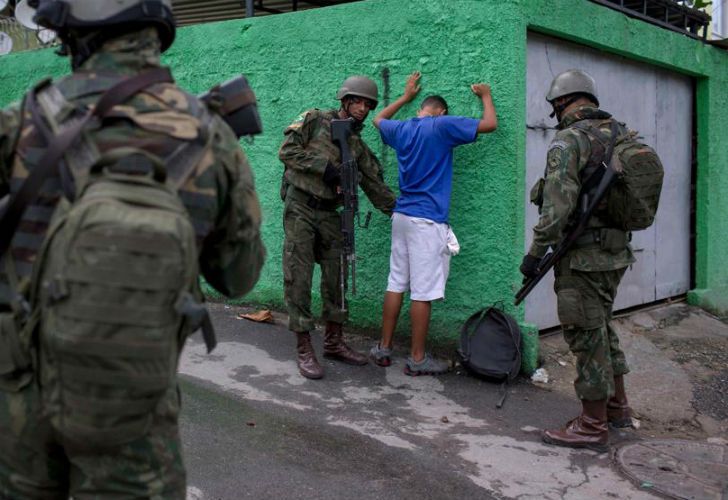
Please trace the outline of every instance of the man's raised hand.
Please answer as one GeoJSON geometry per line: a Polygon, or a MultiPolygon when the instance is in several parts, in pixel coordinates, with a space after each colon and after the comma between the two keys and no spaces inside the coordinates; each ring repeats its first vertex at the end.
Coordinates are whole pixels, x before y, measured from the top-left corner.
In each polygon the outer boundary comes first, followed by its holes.
{"type": "Polygon", "coordinates": [[[421,88],[418,83],[418,82],[422,74],[418,71],[414,71],[408,78],[405,87],[404,93],[404,97],[407,102],[411,102],[417,95],[420,92],[421,88]]]}
{"type": "Polygon", "coordinates": [[[480,97],[490,96],[491,92],[491,87],[487,84],[481,83],[471,84],[471,89],[474,94],[480,97]]]}

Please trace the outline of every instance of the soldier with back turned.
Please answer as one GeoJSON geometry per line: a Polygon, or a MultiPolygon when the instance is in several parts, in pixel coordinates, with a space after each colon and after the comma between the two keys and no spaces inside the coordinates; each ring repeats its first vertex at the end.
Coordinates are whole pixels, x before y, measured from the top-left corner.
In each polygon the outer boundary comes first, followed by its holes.
{"type": "Polygon", "coordinates": [[[0,279],[0,497],[13,499],[186,498],[186,481],[178,425],[180,403],[175,370],[186,338],[205,317],[198,280],[198,266],[208,283],[226,296],[243,296],[256,284],[266,254],[260,236],[260,208],[250,167],[231,128],[194,96],[181,90],[161,66],[160,56],[174,41],[175,25],[170,0],[31,0],[37,23],[58,32],[74,72],[56,82],[37,85],[20,105],[0,111],[0,194],[15,200],[35,171],[41,171],[50,150],[64,148],[63,160],[56,163],[37,193],[28,202],[16,231],[4,258],[0,279]],[[109,89],[145,83],[95,119],[82,121],[102,108],[102,96],[118,99],[122,92],[106,94],[109,89]],[[85,123],[75,142],[62,147],[59,138],[81,123],[85,123]],[[44,271],[71,258],[78,259],[50,275],[44,271]],[[68,255],[56,250],[72,240],[68,255]],[[79,210],[86,210],[84,219],[72,219],[79,210]],[[154,238],[164,229],[168,237],[154,238]],[[120,230],[136,225],[138,231],[120,230]],[[120,214],[134,214],[125,221],[120,214]]]}

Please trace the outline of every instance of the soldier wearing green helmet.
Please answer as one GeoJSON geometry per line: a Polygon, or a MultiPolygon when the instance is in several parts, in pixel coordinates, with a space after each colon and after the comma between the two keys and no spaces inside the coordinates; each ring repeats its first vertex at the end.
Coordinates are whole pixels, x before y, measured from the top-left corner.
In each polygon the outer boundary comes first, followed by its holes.
{"type": "Polygon", "coordinates": [[[322,110],[312,109],[301,114],[284,132],[285,138],[278,155],[285,167],[280,197],[284,200],[284,234],[283,262],[285,299],[289,315],[289,328],[297,337],[297,364],[302,377],[318,379],[325,375],[311,344],[310,332],[315,329],[315,321],[311,308],[311,290],[314,265],[319,263],[321,271],[322,318],[325,322],[324,357],[354,365],[365,365],[368,357],[349,348],[343,340],[342,325],[349,317],[340,295],[340,258],[343,240],[338,209],[341,205],[339,189],[341,155],[331,136],[331,120],[351,118],[354,122],[353,133],[349,141],[350,149],[358,165],[360,176],[359,184],[374,206],[389,216],[395,204],[395,196],[383,180],[382,169],[376,157],[360,136],[363,123],[370,111],[378,105],[377,84],[365,76],[351,76],[344,81],[336,95],[340,103],[339,109],[322,110]]]}
{"type": "MultiPolygon", "coordinates": [[[[36,23],[58,32],[74,72],[56,82],[37,85],[21,104],[0,111],[0,196],[11,195],[11,205],[34,172],[43,171],[43,158],[59,144],[58,137],[108,102],[114,119],[92,119],[56,164],[27,205],[16,231],[1,238],[11,241],[0,275],[0,499],[186,498],[186,482],[178,426],[180,406],[176,368],[185,339],[197,325],[191,313],[201,314],[198,268],[211,285],[226,296],[240,297],[256,284],[266,254],[260,236],[260,209],[250,166],[231,128],[199,99],[177,87],[159,57],[174,41],[175,27],[170,0],[34,0],[36,23]],[[104,211],[134,213],[138,222],[149,226],[156,213],[173,222],[170,234],[185,234],[185,240],[150,238],[148,232],[116,234],[127,247],[108,245],[109,240],[83,247],[85,252],[102,251],[62,278],[84,276],[81,281],[64,281],[64,292],[48,295],[51,280],[40,279],[50,261],[64,259],[48,241],[69,225],[67,215],[88,200],[87,193],[100,188],[130,194],[121,184],[153,190],[145,193],[167,194],[167,212],[150,195],[123,203],[109,196],[87,213],[95,220],[104,211]],[[48,328],[50,316],[63,308],[69,312],[86,290],[103,290],[74,311],[66,328],[48,328]],[[144,285],[143,262],[162,263],[180,273],[171,276],[162,266],[152,266],[151,283],[144,285]],[[144,81],[143,85],[119,98],[119,88],[144,81]],[[135,344],[116,332],[135,333],[135,344]],[[94,264],[109,270],[105,275],[94,271],[94,264]],[[111,163],[102,163],[103,158],[117,158],[111,163]],[[170,182],[180,174],[180,184],[170,182]],[[171,246],[184,251],[172,254],[171,246]],[[149,81],[149,75],[165,75],[149,81]],[[101,340],[99,331],[110,334],[101,340]]],[[[96,236],[114,237],[108,226],[96,236]]]]}
{"type": "MultiPolygon", "coordinates": [[[[587,228],[574,245],[554,267],[558,314],[565,338],[577,361],[577,377],[573,385],[582,404],[582,413],[561,429],[544,430],[543,442],[559,446],[606,451],[608,446],[608,426],[627,427],[632,425],[631,412],[625,392],[624,377],[629,371],[616,331],[610,325],[614,300],[618,286],[626,270],[635,260],[629,243],[630,234],[618,228],[605,211],[598,208],[588,221],[587,228]]],[[[591,174],[601,167],[612,141],[629,133],[624,124],[618,122],[608,113],[600,109],[595,81],[587,72],[573,68],[554,77],[546,97],[558,121],[557,132],[548,150],[544,177],[531,190],[531,201],[539,207],[540,219],[534,230],[533,242],[519,269],[528,279],[538,274],[540,261],[551,247],[555,247],[561,242],[577,207],[582,185],[591,174]]]]}

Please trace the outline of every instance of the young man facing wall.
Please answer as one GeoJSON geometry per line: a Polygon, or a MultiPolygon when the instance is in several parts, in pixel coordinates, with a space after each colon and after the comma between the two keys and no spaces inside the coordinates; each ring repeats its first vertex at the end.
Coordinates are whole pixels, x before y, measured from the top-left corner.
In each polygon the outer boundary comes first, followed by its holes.
{"type": "Polygon", "coordinates": [[[390,366],[393,336],[405,292],[409,291],[411,300],[412,346],[404,371],[408,375],[440,374],[448,371],[447,363],[435,359],[425,351],[425,343],[429,327],[432,301],[443,298],[449,267],[450,252],[447,244],[450,231],[448,223],[452,179],[453,149],[457,146],[474,142],[478,134],[493,132],[498,124],[489,86],[482,83],[471,85],[471,91],[482,100],[483,114],[481,119],[447,116],[448,108],[446,101],[440,96],[429,96],[422,103],[416,117],[405,121],[390,120],[403,105],[412,101],[420,91],[419,81],[421,74],[415,71],[406,82],[404,95],[382,110],[374,119],[374,125],[379,129],[383,141],[396,150],[399,167],[399,185],[401,194],[397,200],[393,216],[390,270],[387,289],[384,300],[381,341],[371,349],[370,356],[380,366],[390,366]]]}

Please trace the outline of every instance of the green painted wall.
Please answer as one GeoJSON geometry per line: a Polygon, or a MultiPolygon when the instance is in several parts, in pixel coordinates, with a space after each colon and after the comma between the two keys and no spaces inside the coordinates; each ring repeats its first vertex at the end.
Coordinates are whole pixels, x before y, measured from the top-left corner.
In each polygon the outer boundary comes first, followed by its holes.
{"type": "MultiPolygon", "coordinates": [[[[397,98],[407,75],[416,68],[423,72],[423,93],[440,93],[448,99],[452,113],[476,116],[481,106],[467,86],[482,80],[492,84],[499,117],[498,131],[456,151],[451,221],[462,245],[462,253],[453,259],[446,301],[434,306],[433,333],[441,338],[454,336],[461,321],[477,308],[501,300],[508,304],[521,279],[517,270],[523,250],[526,92],[526,33],[531,29],[698,76],[699,152],[697,287],[691,298],[702,305],[728,297],[728,253],[724,236],[728,232],[728,144],[723,138],[728,127],[728,54],[694,40],[632,19],[585,0],[524,0],[504,3],[485,0],[371,0],[357,3],[290,14],[191,27],[180,30],[177,41],[165,57],[182,86],[196,93],[241,71],[247,75],[256,89],[266,130],[252,145],[243,144],[254,168],[265,215],[264,235],[270,255],[259,285],[245,300],[282,306],[281,272],[282,210],[278,189],[282,167],[276,157],[284,127],[306,108],[335,106],[334,94],[341,81],[347,74],[362,73],[374,77],[383,89],[382,71],[389,70],[392,98],[397,98]]],[[[353,320],[359,325],[375,327],[379,323],[382,297],[388,272],[389,222],[382,214],[375,214],[369,229],[358,232],[359,270],[359,294],[351,304],[353,320]]],[[[67,71],[65,63],[47,50],[4,57],[0,61],[0,103],[10,103],[41,75],[60,75],[67,71]]],[[[396,162],[393,152],[384,147],[371,125],[363,135],[385,164],[385,180],[396,187],[396,162]]],[[[412,105],[401,112],[401,118],[415,113],[412,105]]],[[[361,209],[371,208],[365,200],[361,209]]]]}

